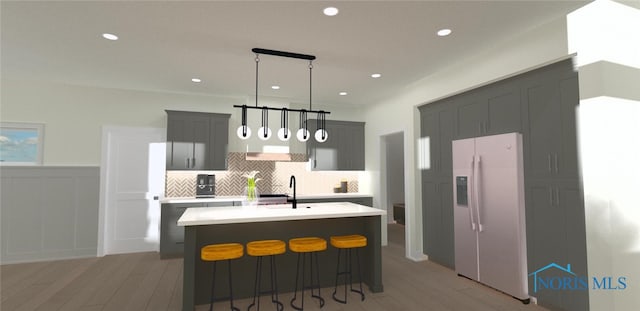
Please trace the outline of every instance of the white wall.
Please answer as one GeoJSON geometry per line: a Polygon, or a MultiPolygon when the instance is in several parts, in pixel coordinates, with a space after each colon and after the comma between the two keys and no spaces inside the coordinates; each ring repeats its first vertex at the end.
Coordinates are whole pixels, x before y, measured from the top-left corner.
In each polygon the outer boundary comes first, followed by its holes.
{"type": "Polygon", "coordinates": [[[579,138],[585,201],[585,216],[587,237],[588,268],[590,276],[601,277],[605,276],[626,277],[629,285],[625,290],[609,291],[591,289],[589,294],[591,310],[637,310],[640,305],[640,288],[635,286],[640,278],[640,215],[637,192],[640,187],[640,166],[636,165],[640,157],[640,145],[638,137],[640,130],[640,44],[640,10],[609,1],[596,1],[568,15],[569,37],[569,52],[578,52],[579,75],[580,79],[579,138]]]}
{"type": "MultiPolygon", "coordinates": [[[[222,113],[232,114],[230,122],[230,151],[259,151],[264,144],[254,136],[245,142],[235,137],[235,130],[241,123],[241,111],[232,105],[255,104],[244,98],[227,98],[205,95],[151,92],[128,90],[110,89],[43,82],[2,79],[0,96],[1,106],[0,120],[4,122],[28,122],[45,124],[44,165],[91,165],[96,166],[100,164],[101,126],[108,125],[149,127],[166,127],[166,118],[165,109],[222,113]]],[[[348,108],[325,106],[314,104],[313,109],[325,109],[332,113],[326,118],[336,120],[364,120],[357,108],[348,108]]],[[[250,110],[248,114],[248,125],[257,132],[261,118],[260,111],[250,110]]],[[[278,107],[290,106],[289,103],[266,98],[258,104],[278,107]]],[[[279,127],[280,117],[279,112],[271,111],[269,120],[272,130],[279,127]]],[[[290,139],[292,152],[304,152],[304,144],[290,139]]],[[[298,127],[298,117],[292,113],[290,121],[290,127],[298,127]]],[[[282,145],[278,139],[274,137],[265,144],[282,145]]]]}
{"type": "Polygon", "coordinates": [[[416,142],[419,137],[419,115],[417,106],[520,72],[532,67],[567,56],[566,23],[564,18],[548,23],[485,51],[480,51],[472,58],[462,59],[454,66],[409,85],[398,96],[381,101],[375,106],[365,112],[365,120],[368,125],[376,125],[366,127],[366,168],[370,178],[370,192],[374,194],[374,206],[381,206],[381,196],[380,175],[381,170],[380,137],[391,133],[404,132],[405,182],[405,197],[407,220],[407,257],[418,261],[425,258],[422,252],[422,225],[420,176],[417,166],[416,142]]]}

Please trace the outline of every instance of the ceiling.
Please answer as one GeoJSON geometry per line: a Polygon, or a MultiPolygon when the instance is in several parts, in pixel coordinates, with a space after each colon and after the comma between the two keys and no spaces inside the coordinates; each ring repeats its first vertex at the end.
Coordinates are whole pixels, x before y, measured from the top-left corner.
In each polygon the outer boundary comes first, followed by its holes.
{"type": "MultiPolygon", "coordinates": [[[[245,98],[251,104],[255,95],[255,55],[250,50],[254,47],[315,55],[317,59],[313,62],[313,102],[328,105],[367,105],[399,93],[405,86],[444,69],[462,59],[491,48],[530,29],[565,15],[588,1],[559,1],[234,1],[141,1],[119,2],[111,1],[13,2],[1,1],[1,73],[3,78],[53,81],[63,83],[103,87],[245,98]],[[341,10],[337,16],[324,16],[321,9],[331,5],[341,10]],[[445,38],[437,36],[436,31],[448,27],[454,32],[445,38]],[[119,35],[118,41],[105,40],[100,35],[106,32],[119,35]],[[381,73],[381,78],[371,78],[372,73],[381,73]],[[202,79],[201,83],[190,82],[195,77],[202,79]],[[342,91],[348,92],[346,96],[337,95],[342,91]]],[[[309,64],[306,60],[260,55],[259,70],[259,95],[285,102],[309,103],[309,64]],[[272,90],[271,85],[280,85],[280,90],[272,90]]]]}

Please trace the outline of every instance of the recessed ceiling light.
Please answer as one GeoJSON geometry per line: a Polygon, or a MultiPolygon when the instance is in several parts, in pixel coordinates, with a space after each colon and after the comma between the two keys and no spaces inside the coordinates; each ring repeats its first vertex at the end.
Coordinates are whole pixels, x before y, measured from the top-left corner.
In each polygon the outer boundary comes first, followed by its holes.
{"type": "Polygon", "coordinates": [[[117,40],[118,40],[118,36],[117,36],[113,34],[107,33],[103,33],[102,36],[103,38],[114,41],[117,40]]]}
{"type": "Polygon", "coordinates": [[[444,29],[440,29],[437,33],[437,35],[443,37],[441,36],[446,36],[450,35],[452,31],[450,30],[452,29],[448,29],[446,28],[444,29]]]}
{"type": "Polygon", "coordinates": [[[343,92],[339,92],[340,97],[341,96],[344,96],[348,94],[347,92],[341,91],[343,92]]]}
{"type": "Polygon", "coordinates": [[[192,78],[191,81],[195,83],[199,83],[203,81],[202,80],[198,78],[192,78]]]}
{"type": "Polygon", "coordinates": [[[280,89],[280,86],[276,85],[271,86],[271,88],[275,90],[276,90],[280,89]]]}
{"type": "Polygon", "coordinates": [[[377,73],[375,73],[370,76],[373,78],[380,78],[381,76],[381,74],[377,73]]]}
{"type": "Polygon", "coordinates": [[[323,12],[326,16],[334,16],[338,14],[339,10],[337,8],[333,7],[328,7],[324,9],[323,12]]]}

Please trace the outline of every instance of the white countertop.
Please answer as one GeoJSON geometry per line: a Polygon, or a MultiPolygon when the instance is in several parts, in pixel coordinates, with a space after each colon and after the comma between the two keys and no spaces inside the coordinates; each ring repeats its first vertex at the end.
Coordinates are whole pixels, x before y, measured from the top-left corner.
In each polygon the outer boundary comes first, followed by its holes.
{"type": "Polygon", "coordinates": [[[362,205],[346,202],[330,203],[298,203],[297,209],[292,209],[291,204],[279,205],[271,205],[215,207],[188,208],[178,221],[178,226],[187,226],[260,222],[282,221],[335,218],[352,217],[375,216],[386,215],[386,211],[362,205]]]}
{"type": "Polygon", "coordinates": [[[169,197],[161,199],[160,202],[161,204],[168,203],[199,203],[222,202],[229,202],[240,201],[244,200],[244,196],[214,196],[216,197],[208,198],[182,197],[169,197]]]}
{"type": "MultiPolygon", "coordinates": [[[[198,203],[221,202],[229,202],[240,201],[244,200],[244,196],[217,196],[212,198],[179,197],[169,197],[161,199],[160,202],[161,204],[166,203],[198,203]]],[[[373,197],[369,194],[355,193],[327,193],[323,194],[302,194],[296,195],[297,200],[306,199],[331,199],[350,198],[373,197]]]]}

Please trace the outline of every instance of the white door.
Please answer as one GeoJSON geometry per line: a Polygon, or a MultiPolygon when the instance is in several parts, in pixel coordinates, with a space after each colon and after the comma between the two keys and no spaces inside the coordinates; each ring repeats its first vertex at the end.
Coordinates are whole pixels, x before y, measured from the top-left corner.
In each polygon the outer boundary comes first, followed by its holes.
{"type": "Polygon", "coordinates": [[[149,251],[157,251],[159,247],[160,197],[164,194],[165,172],[165,144],[166,130],[162,128],[148,128],[118,127],[106,126],[103,130],[101,173],[100,216],[98,250],[98,256],[109,254],[149,251]]]}

